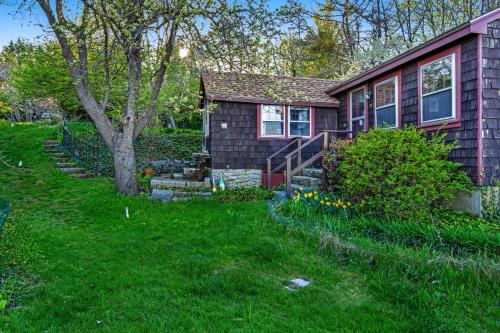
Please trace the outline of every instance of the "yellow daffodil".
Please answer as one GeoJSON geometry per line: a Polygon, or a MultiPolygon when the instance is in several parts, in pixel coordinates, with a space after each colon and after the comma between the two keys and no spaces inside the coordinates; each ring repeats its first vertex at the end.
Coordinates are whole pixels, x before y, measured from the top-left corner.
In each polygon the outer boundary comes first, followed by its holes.
{"type": "Polygon", "coordinates": [[[345,209],[348,207],[345,205],[343,205],[342,208],[345,209]]]}

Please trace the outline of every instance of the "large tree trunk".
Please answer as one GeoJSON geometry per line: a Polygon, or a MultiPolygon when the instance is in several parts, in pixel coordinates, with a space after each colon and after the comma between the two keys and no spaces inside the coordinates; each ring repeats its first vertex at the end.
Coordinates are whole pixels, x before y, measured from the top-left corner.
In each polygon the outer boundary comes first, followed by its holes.
{"type": "Polygon", "coordinates": [[[136,179],[136,170],[137,172],[135,154],[133,146],[133,140],[132,136],[119,133],[113,139],[113,148],[112,146],[115,172],[115,181],[118,191],[123,194],[130,195],[138,194],[138,187],[136,179]]]}

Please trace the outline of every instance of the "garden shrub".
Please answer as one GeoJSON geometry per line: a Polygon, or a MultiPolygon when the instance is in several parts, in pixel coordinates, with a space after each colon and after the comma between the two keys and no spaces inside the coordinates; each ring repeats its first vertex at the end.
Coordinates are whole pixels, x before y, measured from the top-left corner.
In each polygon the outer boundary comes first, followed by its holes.
{"type": "Polygon", "coordinates": [[[432,214],[433,208],[452,201],[457,190],[465,190],[469,188],[470,181],[466,174],[460,170],[460,164],[449,161],[447,157],[452,150],[456,148],[456,144],[445,144],[443,135],[435,135],[428,139],[426,132],[410,127],[400,130],[374,129],[366,133],[360,133],[352,143],[339,145],[335,157],[339,161],[334,172],[338,180],[338,188],[369,215],[392,217],[400,219],[412,219],[421,220],[432,214]]]}
{"type": "Polygon", "coordinates": [[[257,200],[268,200],[272,198],[273,194],[272,192],[263,187],[256,188],[240,188],[220,190],[214,193],[214,198],[219,201],[224,202],[246,201],[257,200]]]}

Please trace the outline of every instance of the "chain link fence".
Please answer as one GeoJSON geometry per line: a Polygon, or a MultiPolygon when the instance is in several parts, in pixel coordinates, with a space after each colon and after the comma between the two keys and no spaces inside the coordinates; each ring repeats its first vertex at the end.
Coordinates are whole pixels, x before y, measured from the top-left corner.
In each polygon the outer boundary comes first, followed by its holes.
{"type": "MultiPolygon", "coordinates": [[[[158,160],[172,160],[193,161],[193,153],[201,152],[202,148],[202,139],[201,135],[184,134],[141,134],[134,142],[134,148],[138,170],[142,170],[151,167],[151,162],[158,160]]],[[[86,134],[75,135],[68,126],[64,126],[62,130],[62,143],[65,149],[90,172],[99,175],[113,175],[113,157],[111,152],[101,137],[97,132],[86,134]]]]}

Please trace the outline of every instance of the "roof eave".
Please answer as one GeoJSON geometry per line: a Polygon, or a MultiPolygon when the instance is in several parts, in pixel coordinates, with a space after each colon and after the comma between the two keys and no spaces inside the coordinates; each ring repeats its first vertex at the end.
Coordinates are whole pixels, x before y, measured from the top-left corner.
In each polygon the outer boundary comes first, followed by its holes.
{"type": "Polygon", "coordinates": [[[355,87],[370,79],[395,69],[408,62],[415,60],[436,49],[452,43],[470,34],[470,25],[469,25],[449,35],[444,36],[438,40],[421,48],[417,49],[410,53],[400,57],[396,57],[388,62],[380,65],[368,71],[357,77],[356,77],[326,91],[327,95],[333,96],[344,91],[355,87]]]}
{"type": "Polygon", "coordinates": [[[394,70],[408,62],[415,60],[437,49],[453,43],[466,36],[472,34],[486,34],[488,24],[493,21],[500,18],[500,9],[497,9],[465,24],[438,37],[432,42],[428,44],[423,44],[414,48],[411,53],[396,57],[350,80],[344,82],[326,91],[328,95],[333,96],[362,84],[367,81],[390,71],[394,70]]]}
{"type": "Polygon", "coordinates": [[[235,97],[219,96],[209,96],[209,100],[213,101],[234,102],[242,103],[259,104],[275,104],[294,105],[301,106],[324,107],[339,107],[340,103],[338,101],[326,102],[322,102],[302,101],[280,102],[275,101],[270,99],[257,99],[241,97],[235,97]]]}

